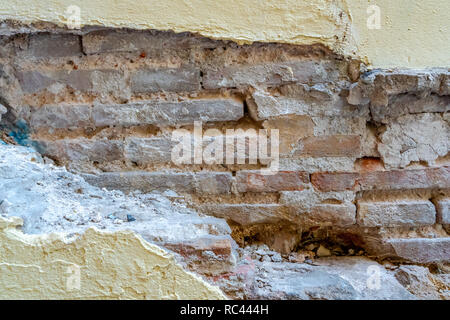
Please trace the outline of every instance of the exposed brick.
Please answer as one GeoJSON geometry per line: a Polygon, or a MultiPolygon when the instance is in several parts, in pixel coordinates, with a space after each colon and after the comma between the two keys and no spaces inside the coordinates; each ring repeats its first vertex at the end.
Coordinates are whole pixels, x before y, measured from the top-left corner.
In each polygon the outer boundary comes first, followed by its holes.
{"type": "Polygon", "coordinates": [[[304,225],[313,226],[318,226],[316,225],[324,226],[347,227],[356,224],[356,207],[353,203],[334,204],[330,204],[324,203],[322,204],[318,204],[314,206],[308,211],[303,211],[297,209],[299,214],[298,221],[304,225]]]}
{"type": "Polygon", "coordinates": [[[211,203],[209,204],[203,204],[195,207],[200,211],[212,216],[229,220],[244,226],[249,225],[271,223],[276,223],[281,221],[285,218],[281,214],[283,207],[277,204],[248,204],[244,203],[234,204],[215,204],[211,203]]]}
{"type": "Polygon", "coordinates": [[[169,172],[154,172],[132,171],[130,172],[107,172],[94,175],[88,174],[83,175],[88,182],[96,186],[113,190],[120,190],[125,192],[129,192],[135,190],[139,190],[143,192],[150,192],[156,190],[163,191],[168,189],[183,193],[218,194],[230,193],[232,177],[231,173],[207,172],[191,173],[169,172]]]}
{"type": "Polygon", "coordinates": [[[398,189],[416,189],[439,188],[450,188],[450,167],[445,166],[446,167],[413,170],[381,171],[368,172],[361,174],[358,182],[361,190],[370,190],[377,189],[381,190],[398,189]]]}
{"type": "Polygon", "coordinates": [[[123,153],[123,142],[115,140],[101,140],[79,139],[66,139],[68,140],[46,141],[36,141],[39,152],[46,156],[57,159],[61,161],[93,161],[104,162],[108,161],[121,160],[124,158],[123,153]]]}
{"type": "Polygon", "coordinates": [[[205,122],[212,121],[232,121],[240,119],[243,115],[243,104],[237,101],[230,99],[203,99],[199,100],[188,100],[180,102],[169,102],[151,101],[139,102],[121,105],[94,105],[93,112],[93,121],[96,126],[108,126],[112,125],[129,126],[146,124],[161,125],[172,125],[191,124],[195,121],[201,121],[205,122]]]}
{"type": "Polygon", "coordinates": [[[136,93],[150,93],[162,91],[185,92],[198,91],[200,88],[200,69],[186,67],[184,68],[174,68],[150,70],[140,70],[132,74],[131,79],[131,90],[136,93]]]}
{"type": "Polygon", "coordinates": [[[315,188],[323,192],[336,191],[353,190],[355,188],[359,174],[357,173],[313,173],[311,176],[311,181],[315,188]]]}
{"type": "Polygon", "coordinates": [[[330,136],[308,137],[300,140],[299,147],[295,151],[293,156],[297,156],[326,157],[356,157],[360,155],[360,136],[334,135],[336,136],[330,136]]]}
{"type": "Polygon", "coordinates": [[[266,92],[256,91],[247,102],[249,106],[252,117],[258,120],[263,120],[288,115],[305,115],[315,117],[357,117],[366,116],[369,111],[368,107],[359,107],[350,105],[341,97],[332,95],[331,97],[314,94],[307,91],[305,94],[297,97],[275,97],[266,92]]]}
{"type": "Polygon", "coordinates": [[[285,171],[281,171],[271,175],[264,175],[259,172],[245,171],[239,171],[236,175],[238,190],[240,192],[267,192],[288,191],[303,190],[309,182],[309,175],[305,172],[285,171]]]}
{"type": "Polygon", "coordinates": [[[153,50],[182,49],[195,47],[206,48],[212,48],[218,45],[215,41],[202,37],[198,37],[184,33],[179,34],[172,32],[163,32],[157,33],[150,31],[140,31],[129,32],[122,30],[113,31],[105,30],[100,31],[93,31],[83,36],[83,49],[86,54],[92,54],[114,52],[129,52],[145,50],[153,50]]]}
{"type": "Polygon", "coordinates": [[[424,200],[413,200],[389,201],[376,202],[360,200],[358,203],[358,224],[365,227],[395,227],[412,226],[431,225],[436,222],[436,213],[434,205],[430,201],[424,200]]]}
{"type": "Polygon", "coordinates": [[[300,83],[312,83],[316,82],[321,83],[337,80],[339,76],[339,72],[334,64],[330,62],[320,62],[307,60],[302,61],[271,63],[252,65],[231,66],[216,70],[207,70],[202,81],[206,89],[214,89],[232,87],[258,86],[262,85],[275,86],[285,83],[299,82],[300,83]]]}
{"type": "Polygon", "coordinates": [[[28,50],[25,54],[32,57],[47,58],[55,58],[60,57],[80,55],[82,54],[80,36],[68,34],[47,34],[44,33],[40,34],[29,35],[28,50]]]}
{"type": "Polygon", "coordinates": [[[26,93],[36,93],[41,91],[56,83],[66,85],[75,90],[83,92],[91,92],[109,94],[117,93],[117,91],[125,91],[128,89],[125,77],[119,70],[73,70],[69,71],[61,70],[52,71],[38,70],[32,70],[30,71],[18,71],[16,75],[23,91],[26,93]]]}
{"type": "Polygon", "coordinates": [[[312,179],[313,184],[321,191],[339,191],[350,190],[353,185],[355,190],[368,190],[413,189],[450,188],[450,167],[445,166],[438,168],[432,168],[413,170],[379,171],[364,172],[358,173],[319,173],[313,174],[312,179]]]}
{"type": "Polygon", "coordinates": [[[450,224],[450,199],[448,198],[445,198],[441,199],[436,199],[434,202],[436,206],[437,214],[437,222],[443,224],[450,224]]]}
{"type": "Polygon", "coordinates": [[[427,238],[393,239],[387,240],[387,244],[391,245],[396,255],[401,258],[412,262],[419,263],[448,262],[450,261],[450,238],[427,238]]]}
{"type": "Polygon", "coordinates": [[[391,122],[395,118],[409,114],[429,113],[436,112],[444,113],[450,110],[450,96],[439,96],[435,94],[424,97],[422,97],[410,94],[405,95],[393,96],[389,101],[389,106],[385,107],[381,106],[380,107],[374,106],[371,107],[371,112],[373,119],[378,122],[387,123],[391,122]]]}
{"type": "Polygon", "coordinates": [[[125,140],[125,158],[130,161],[137,163],[141,165],[149,164],[168,163],[171,161],[171,155],[172,149],[175,143],[171,141],[170,137],[154,137],[148,138],[130,137],[125,140]]]}
{"type": "Polygon", "coordinates": [[[44,127],[51,128],[68,128],[85,127],[91,125],[91,108],[87,105],[66,105],[63,104],[54,106],[48,105],[36,108],[22,108],[19,110],[19,114],[23,119],[27,120],[32,128],[40,128],[44,127]]]}

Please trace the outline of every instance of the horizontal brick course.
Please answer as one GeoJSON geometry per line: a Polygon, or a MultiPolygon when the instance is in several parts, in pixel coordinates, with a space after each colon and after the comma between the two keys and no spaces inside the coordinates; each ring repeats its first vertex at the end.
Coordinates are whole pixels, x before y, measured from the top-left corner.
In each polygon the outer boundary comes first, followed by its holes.
{"type": "Polygon", "coordinates": [[[119,190],[126,192],[137,190],[144,192],[149,192],[157,190],[163,191],[168,189],[183,193],[216,194],[225,194],[230,192],[232,179],[231,173],[208,172],[189,173],[175,172],[155,172],[132,171],[128,172],[107,172],[94,175],[88,174],[83,175],[88,182],[96,186],[113,190],[119,190]]]}
{"type": "Polygon", "coordinates": [[[271,175],[264,175],[257,171],[239,171],[236,175],[236,179],[239,192],[267,192],[288,191],[303,190],[309,182],[309,175],[305,172],[285,171],[281,171],[271,175]]]}
{"type": "Polygon", "coordinates": [[[322,191],[341,191],[353,189],[354,190],[379,190],[402,189],[418,189],[441,188],[450,188],[450,167],[445,166],[438,168],[431,168],[411,170],[380,171],[376,171],[357,173],[312,173],[312,181],[315,187],[322,191]]]}
{"type": "Polygon", "coordinates": [[[297,61],[251,65],[231,66],[216,70],[206,70],[203,79],[204,88],[213,89],[235,87],[257,86],[261,85],[272,86],[295,82],[302,83],[308,83],[315,82],[322,83],[337,80],[339,76],[339,72],[333,63],[326,61],[317,62],[317,61],[306,60],[302,61],[297,61]]]}
{"type": "Polygon", "coordinates": [[[83,49],[86,54],[110,53],[115,52],[131,52],[145,50],[166,50],[170,48],[175,49],[181,49],[198,47],[201,48],[213,48],[217,46],[216,41],[201,37],[198,37],[184,33],[179,34],[171,32],[167,32],[156,34],[150,31],[135,32],[129,32],[120,30],[116,31],[106,31],[93,31],[83,36],[83,49]]]}
{"type": "Polygon", "coordinates": [[[391,201],[379,201],[381,202],[359,200],[358,203],[358,224],[365,227],[395,227],[414,226],[433,225],[436,221],[436,211],[434,206],[429,200],[413,200],[391,201]]]}
{"type": "Polygon", "coordinates": [[[243,104],[237,101],[230,99],[201,99],[197,100],[187,100],[179,102],[169,102],[149,101],[132,103],[121,105],[94,105],[92,113],[93,122],[95,126],[108,126],[112,125],[127,126],[150,124],[163,126],[170,125],[193,124],[194,121],[201,121],[205,122],[212,121],[232,121],[237,120],[243,117],[243,104]]]}
{"type": "Polygon", "coordinates": [[[18,108],[18,116],[29,122],[31,127],[36,129],[41,127],[54,128],[62,128],[116,126],[154,125],[161,126],[192,124],[196,121],[233,121],[238,120],[243,117],[243,104],[237,101],[230,99],[201,99],[197,100],[188,100],[180,102],[148,101],[124,104],[109,105],[97,104],[93,106],[85,105],[67,105],[63,104],[54,106],[48,105],[36,108],[34,107],[24,107],[18,108]]]}

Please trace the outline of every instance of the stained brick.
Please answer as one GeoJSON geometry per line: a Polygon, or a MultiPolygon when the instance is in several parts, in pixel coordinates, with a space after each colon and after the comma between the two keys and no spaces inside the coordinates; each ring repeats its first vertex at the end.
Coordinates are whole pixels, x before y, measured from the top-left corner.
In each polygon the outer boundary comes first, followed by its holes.
{"type": "Polygon", "coordinates": [[[173,32],[153,32],[149,31],[139,32],[129,32],[122,30],[115,31],[104,30],[100,31],[93,31],[83,36],[83,49],[86,54],[93,54],[113,52],[129,52],[145,50],[181,49],[196,47],[205,48],[213,48],[217,46],[216,41],[201,37],[197,37],[186,33],[177,34],[173,32]]]}
{"type": "Polygon", "coordinates": [[[355,189],[358,177],[359,177],[358,173],[313,173],[311,176],[311,181],[314,186],[319,190],[323,192],[351,190],[355,189]]]}
{"type": "Polygon", "coordinates": [[[55,58],[60,57],[80,55],[82,54],[80,36],[68,34],[47,34],[43,33],[39,34],[30,35],[28,45],[28,50],[24,53],[32,57],[47,58],[55,58]]]}
{"type": "Polygon", "coordinates": [[[335,135],[333,136],[326,136],[310,137],[300,140],[298,149],[294,152],[294,156],[298,156],[325,157],[356,157],[360,155],[360,136],[335,135]]]}
{"type": "Polygon", "coordinates": [[[382,190],[397,189],[406,189],[449,188],[450,186],[450,167],[444,166],[446,167],[413,170],[379,171],[368,172],[361,174],[358,182],[361,190],[365,190],[378,189],[382,190]]]}
{"type": "Polygon", "coordinates": [[[393,227],[414,226],[431,225],[436,222],[436,213],[434,205],[430,201],[424,200],[412,200],[382,201],[378,202],[374,201],[366,201],[362,200],[358,202],[358,224],[365,227],[393,227]]]}
{"type": "Polygon", "coordinates": [[[267,192],[288,191],[303,190],[309,182],[309,175],[305,172],[285,171],[281,171],[271,175],[264,175],[259,172],[245,171],[239,171],[236,175],[238,190],[241,192],[267,192]]]}

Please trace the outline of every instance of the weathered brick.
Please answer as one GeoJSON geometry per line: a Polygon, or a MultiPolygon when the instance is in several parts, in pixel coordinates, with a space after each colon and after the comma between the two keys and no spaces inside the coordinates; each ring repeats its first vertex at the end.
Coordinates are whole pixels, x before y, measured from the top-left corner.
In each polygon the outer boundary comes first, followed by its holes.
{"type": "Polygon", "coordinates": [[[229,220],[244,226],[249,225],[271,223],[276,223],[281,221],[285,218],[281,213],[283,207],[277,204],[248,204],[244,203],[234,204],[215,204],[211,203],[209,204],[203,204],[196,207],[199,211],[212,216],[229,220]]]}
{"type": "Polygon", "coordinates": [[[137,190],[144,192],[171,190],[178,192],[185,193],[216,194],[230,193],[232,177],[231,173],[207,172],[190,173],[176,172],[154,172],[132,171],[130,172],[107,172],[94,175],[88,174],[83,175],[88,182],[96,186],[113,190],[120,190],[126,192],[137,190]]]}
{"type": "Polygon", "coordinates": [[[338,191],[351,190],[353,185],[355,190],[368,190],[413,189],[450,188],[450,167],[445,166],[438,168],[431,168],[412,170],[380,171],[372,171],[357,173],[347,173],[343,172],[331,173],[317,173],[312,175],[312,181],[316,188],[322,191],[338,191]]]}
{"type": "Polygon", "coordinates": [[[66,105],[62,104],[60,105],[46,105],[36,108],[33,107],[29,108],[20,108],[19,113],[20,117],[28,121],[32,128],[40,128],[44,127],[49,128],[73,128],[91,126],[91,108],[87,105],[66,105]]]}
{"type": "Polygon", "coordinates": [[[295,208],[294,209],[298,214],[298,223],[308,226],[324,226],[347,227],[356,224],[356,206],[352,203],[334,204],[330,204],[325,203],[314,205],[309,211],[304,211],[303,209],[295,208]]]}
{"type": "Polygon", "coordinates": [[[430,201],[424,200],[407,200],[393,201],[366,201],[362,200],[358,201],[358,224],[365,227],[393,227],[414,226],[431,225],[436,222],[436,213],[434,205],[430,201]]]}
{"type": "Polygon", "coordinates": [[[450,167],[444,165],[444,167],[413,170],[381,171],[377,171],[362,173],[358,181],[359,186],[361,190],[370,190],[377,189],[381,190],[398,189],[417,189],[440,188],[450,188],[450,167]]]}
{"type": "Polygon", "coordinates": [[[354,135],[336,135],[332,136],[327,136],[309,137],[301,139],[297,147],[294,152],[294,156],[328,157],[356,157],[360,155],[361,151],[360,140],[360,136],[354,135]]]}
{"type": "Polygon", "coordinates": [[[48,141],[40,140],[36,141],[38,150],[42,154],[51,158],[60,160],[61,161],[72,161],[76,162],[81,161],[92,161],[103,162],[119,160],[123,160],[124,157],[123,152],[123,142],[115,140],[93,140],[80,138],[82,139],[69,139],[53,141],[48,141]]]}
{"type": "Polygon", "coordinates": [[[443,224],[450,224],[450,199],[448,198],[444,198],[440,199],[437,199],[434,201],[436,206],[437,214],[437,222],[443,224]]]}
{"type": "Polygon", "coordinates": [[[208,89],[214,89],[230,87],[261,86],[259,85],[276,86],[286,83],[298,82],[299,83],[318,83],[331,82],[339,78],[339,72],[334,64],[328,61],[320,62],[309,60],[297,61],[274,63],[269,63],[254,65],[229,66],[218,70],[207,70],[203,78],[204,87],[208,89]]]}
{"type": "Polygon", "coordinates": [[[323,192],[335,191],[354,190],[356,186],[357,180],[359,176],[358,173],[313,173],[311,176],[311,181],[315,188],[323,192]]]}
{"type": "Polygon", "coordinates": [[[202,37],[198,37],[186,33],[162,32],[143,31],[141,32],[130,32],[123,30],[111,31],[105,30],[91,32],[83,36],[83,49],[86,54],[92,54],[112,52],[129,52],[145,50],[156,50],[188,48],[196,47],[205,48],[213,48],[217,46],[216,41],[202,37]]]}
{"type": "Polygon", "coordinates": [[[146,124],[161,125],[172,125],[191,124],[195,121],[201,121],[205,122],[212,121],[231,121],[240,119],[243,115],[243,104],[237,101],[230,99],[203,99],[199,100],[188,100],[180,102],[171,102],[149,101],[132,103],[121,105],[94,105],[92,115],[95,126],[108,126],[112,125],[129,126],[146,124]]]}
{"type": "Polygon", "coordinates": [[[66,85],[75,90],[83,92],[94,92],[98,93],[111,94],[119,92],[126,91],[128,88],[124,74],[117,70],[108,70],[74,70],[68,71],[64,70],[48,71],[42,70],[18,71],[16,75],[23,91],[26,93],[36,93],[45,89],[54,84],[59,84],[66,85]]]}
{"type": "Polygon", "coordinates": [[[442,113],[450,110],[450,96],[441,96],[434,94],[424,97],[409,94],[405,95],[393,96],[389,101],[389,105],[386,107],[371,106],[371,113],[374,121],[385,123],[389,123],[394,119],[408,114],[431,113],[438,112],[442,113]]]}
{"type": "Polygon", "coordinates": [[[278,172],[272,175],[264,175],[259,172],[245,171],[240,171],[236,174],[237,186],[239,192],[267,192],[288,191],[303,190],[309,182],[309,176],[306,172],[284,171],[278,172]]]}
{"type": "Polygon", "coordinates": [[[60,57],[80,55],[82,54],[80,36],[68,34],[48,34],[43,33],[39,34],[29,35],[28,46],[28,50],[24,52],[27,56],[43,58],[55,58],[60,57]]]}
{"type": "Polygon", "coordinates": [[[303,95],[296,97],[275,97],[266,92],[258,91],[253,93],[251,98],[247,100],[252,117],[258,120],[262,120],[289,115],[305,115],[315,117],[360,117],[367,116],[369,111],[368,107],[360,107],[349,105],[343,98],[336,95],[327,96],[314,94],[308,91],[303,95]]]}
{"type": "Polygon", "coordinates": [[[448,262],[450,262],[450,238],[415,238],[393,239],[387,240],[387,242],[393,249],[395,255],[401,258],[412,262],[419,263],[448,262]]]}
{"type": "Polygon", "coordinates": [[[150,93],[162,91],[181,92],[185,92],[198,91],[200,88],[200,70],[190,67],[185,67],[183,68],[151,69],[137,71],[131,75],[131,90],[136,93],[150,93]]]}
{"type": "Polygon", "coordinates": [[[170,137],[156,137],[144,138],[134,137],[130,137],[125,140],[125,158],[130,161],[137,163],[141,165],[149,164],[168,163],[171,161],[171,153],[174,146],[175,142],[171,141],[170,137]]]}
{"type": "Polygon", "coordinates": [[[423,113],[425,114],[410,115],[402,116],[386,126],[386,130],[380,135],[380,141],[378,144],[378,150],[387,168],[402,168],[408,165],[412,162],[424,161],[431,164],[439,157],[447,154],[449,147],[448,143],[450,130],[450,126],[437,114],[423,113]]]}

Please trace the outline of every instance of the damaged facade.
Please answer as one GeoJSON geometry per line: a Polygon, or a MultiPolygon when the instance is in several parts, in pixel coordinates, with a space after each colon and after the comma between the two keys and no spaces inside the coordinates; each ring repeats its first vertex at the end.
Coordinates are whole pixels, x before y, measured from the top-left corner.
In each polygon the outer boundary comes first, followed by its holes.
{"type": "MultiPolygon", "coordinates": [[[[262,43],[239,45],[231,41],[213,40],[188,33],[97,28],[91,27],[76,31],[44,27],[23,28],[11,25],[9,34],[1,36],[0,61],[0,108],[3,142],[22,146],[0,146],[1,248],[18,248],[0,252],[0,286],[5,297],[51,298],[53,293],[27,293],[27,288],[8,288],[28,262],[20,260],[14,250],[31,250],[31,237],[50,252],[63,247],[68,262],[86,266],[88,276],[103,273],[102,263],[79,259],[81,247],[89,246],[95,256],[95,237],[107,237],[106,243],[117,249],[123,242],[122,258],[105,257],[102,262],[116,266],[126,260],[127,245],[138,238],[143,249],[128,252],[138,263],[128,267],[140,269],[127,278],[143,277],[148,263],[161,272],[161,263],[144,259],[151,242],[176,255],[170,263],[180,282],[170,288],[192,282],[201,287],[196,297],[176,288],[159,296],[148,293],[161,288],[165,275],[153,286],[140,282],[139,290],[123,287],[66,297],[91,298],[209,298],[378,299],[449,298],[450,228],[450,163],[447,155],[449,147],[450,72],[446,68],[371,70],[361,61],[337,54],[321,44],[301,45],[262,43]],[[220,133],[210,139],[223,139],[228,129],[279,130],[279,171],[269,176],[260,172],[271,165],[265,161],[241,164],[177,164],[172,161],[173,131],[183,129],[193,133],[195,121],[202,121],[203,133],[212,128],[220,133]],[[381,290],[366,290],[368,266],[376,266],[385,284],[381,290]],[[35,240],[49,233],[81,234],[67,243],[61,240],[35,240]],[[24,219],[23,233],[14,228],[20,224],[13,216],[24,219]],[[117,233],[105,235],[96,229],[117,233]]],[[[46,269],[38,263],[30,263],[29,268],[46,269]]]]}

